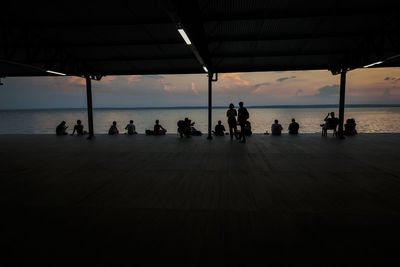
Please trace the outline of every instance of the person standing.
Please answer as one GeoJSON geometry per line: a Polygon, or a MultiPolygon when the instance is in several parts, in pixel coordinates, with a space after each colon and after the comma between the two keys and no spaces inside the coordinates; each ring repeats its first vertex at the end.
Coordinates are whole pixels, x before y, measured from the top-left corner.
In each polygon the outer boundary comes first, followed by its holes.
{"type": "Polygon", "coordinates": [[[243,102],[239,102],[238,117],[238,121],[241,129],[239,141],[240,139],[242,143],[244,143],[246,142],[245,133],[245,126],[247,121],[249,117],[249,114],[246,108],[244,107],[243,106],[243,102]]]}
{"type": "Polygon", "coordinates": [[[236,121],[237,112],[232,103],[229,105],[229,109],[227,111],[226,116],[228,117],[228,121],[229,129],[231,140],[233,140],[233,135],[235,135],[235,138],[238,139],[237,130],[237,119],[236,121]]]}

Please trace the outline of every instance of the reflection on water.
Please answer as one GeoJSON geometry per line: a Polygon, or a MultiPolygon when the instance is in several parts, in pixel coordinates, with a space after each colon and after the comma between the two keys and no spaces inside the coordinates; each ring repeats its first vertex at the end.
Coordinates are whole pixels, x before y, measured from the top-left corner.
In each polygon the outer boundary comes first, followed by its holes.
{"type": "MultiPolygon", "coordinates": [[[[167,129],[169,133],[176,133],[178,120],[188,117],[196,122],[195,127],[205,133],[207,130],[207,109],[99,109],[94,111],[94,123],[95,133],[106,133],[113,120],[117,121],[120,132],[125,132],[124,128],[131,118],[134,120],[139,133],[144,133],[146,129],[152,129],[155,120],[159,119],[161,124],[167,129]]],[[[0,117],[1,123],[0,134],[20,133],[25,134],[33,133],[38,134],[42,133],[51,134],[55,133],[55,127],[64,119],[70,127],[70,132],[77,119],[81,119],[87,130],[87,114],[85,109],[65,110],[40,110],[0,111],[0,117]]],[[[296,118],[300,125],[300,132],[307,133],[315,133],[321,131],[320,124],[328,112],[335,111],[338,115],[338,110],[334,108],[249,108],[250,118],[252,125],[253,132],[258,133],[263,133],[267,128],[270,133],[270,126],[274,119],[278,119],[284,128],[284,132],[287,132],[287,128],[292,118],[296,118]]],[[[345,119],[352,118],[356,120],[358,132],[373,133],[389,133],[400,132],[400,107],[358,107],[356,108],[346,108],[345,113],[345,119]]],[[[227,127],[226,110],[222,109],[213,109],[213,125],[220,119],[227,127]]]]}

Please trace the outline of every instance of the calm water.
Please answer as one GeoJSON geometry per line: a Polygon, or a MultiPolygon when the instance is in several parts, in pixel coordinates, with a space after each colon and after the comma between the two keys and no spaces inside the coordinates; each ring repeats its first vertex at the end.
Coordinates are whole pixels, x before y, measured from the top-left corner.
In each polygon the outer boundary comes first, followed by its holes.
{"type": "MultiPolygon", "coordinates": [[[[125,125],[132,119],[134,120],[139,133],[144,133],[146,129],[152,129],[155,119],[160,119],[160,123],[168,130],[168,133],[176,133],[177,129],[176,122],[184,117],[188,117],[196,122],[195,127],[204,133],[207,132],[207,109],[98,109],[94,110],[94,125],[95,133],[107,133],[109,127],[115,119],[120,132],[124,132],[125,125]]],[[[8,111],[0,111],[0,119],[1,123],[0,134],[53,134],[57,125],[60,121],[65,120],[71,129],[78,118],[83,121],[85,129],[87,129],[87,114],[85,109],[66,109],[64,110],[30,110],[8,111]]],[[[258,133],[263,133],[267,128],[270,133],[270,126],[274,119],[278,119],[284,128],[286,133],[288,125],[293,117],[300,123],[300,131],[304,133],[313,133],[320,132],[320,125],[324,117],[328,112],[333,111],[338,114],[337,108],[249,108],[250,118],[252,125],[253,132],[258,133]]],[[[400,107],[353,107],[345,109],[345,119],[350,118],[355,118],[357,125],[357,131],[367,133],[400,133],[400,107]]],[[[225,118],[226,110],[217,108],[213,110],[213,125],[220,119],[227,128],[226,116],[225,118]]]]}

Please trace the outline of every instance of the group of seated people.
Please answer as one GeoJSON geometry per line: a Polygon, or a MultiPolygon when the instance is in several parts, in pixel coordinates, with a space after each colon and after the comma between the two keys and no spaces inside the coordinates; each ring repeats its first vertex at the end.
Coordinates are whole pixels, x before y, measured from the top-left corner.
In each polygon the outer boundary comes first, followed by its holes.
{"type": "MultiPolygon", "coordinates": [[[[73,129],[73,131],[71,135],[72,137],[75,133],[78,135],[86,135],[87,133],[88,132],[82,129],[84,128],[81,121],[82,120],[77,120],[77,122],[73,129]]],[[[65,121],[62,121],[56,128],[56,135],[68,135],[67,131],[68,127],[65,121]]]]}
{"type": "MultiPolygon", "coordinates": [[[[178,132],[181,138],[184,136],[188,137],[191,136],[198,136],[203,134],[194,127],[195,122],[192,122],[190,119],[186,118],[184,120],[180,120],[177,122],[178,132]]],[[[328,130],[333,130],[335,136],[337,134],[336,129],[339,123],[339,119],[336,117],[334,112],[330,112],[324,119],[324,123],[320,125],[322,128],[322,135],[326,136],[328,130]]],[[[353,135],[357,134],[355,119],[351,118],[346,121],[344,132],[345,135],[353,135]]],[[[156,120],[153,130],[146,130],[146,135],[165,135],[167,131],[165,128],[160,125],[159,120],[156,120]]],[[[283,126],[276,119],[271,126],[271,135],[282,135],[283,126]]],[[[78,135],[86,135],[88,132],[84,130],[84,127],[81,120],[77,120],[76,124],[73,129],[72,136],[76,133],[78,135]]],[[[225,133],[226,130],[220,119],[212,132],[216,136],[223,136],[229,133],[225,133]]],[[[293,117],[291,122],[288,127],[288,133],[294,135],[298,134],[300,126],[293,117]]],[[[56,135],[68,135],[67,131],[68,127],[65,121],[62,121],[56,128],[56,135]]],[[[126,134],[131,135],[137,134],[135,125],[133,120],[129,120],[131,121],[126,125],[125,130],[127,130],[126,134]]],[[[117,122],[115,120],[109,128],[108,135],[118,135],[119,131],[117,127],[117,122]]],[[[247,121],[244,128],[244,134],[248,136],[252,135],[251,126],[250,121],[247,121]]],[[[268,131],[265,134],[269,135],[268,131]]]]}
{"type": "MultiPolygon", "coordinates": [[[[155,123],[153,130],[146,130],[146,135],[165,135],[167,131],[165,128],[164,128],[159,124],[159,120],[156,120],[155,123]]],[[[136,127],[133,120],[129,120],[131,121],[126,125],[125,130],[127,130],[127,132],[125,134],[129,135],[133,135],[137,134],[136,129],[136,127]]],[[[108,132],[109,135],[115,135],[119,134],[119,132],[117,126],[117,122],[115,121],[114,120],[108,132]]]]}
{"type": "Polygon", "coordinates": [[[186,118],[183,120],[179,120],[177,123],[178,128],[177,130],[181,138],[183,138],[183,136],[189,137],[192,136],[198,136],[202,135],[201,131],[197,130],[194,126],[195,122],[192,122],[190,119],[186,118]]]}
{"type": "MultiPolygon", "coordinates": [[[[335,113],[333,112],[329,112],[331,113],[328,113],[324,120],[326,122],[322,124],[321,123],[322,131],[322,136],[326,136],[328,130],[333,130],[333,135],[337,135],[337,127],[339,124],[339,118],[335,117],[335,113]]],[[[357,134],[355,119],[353,118],[349,118],[344,125],[344,130],[343,134],[348,136],[357,134]]]]}
{"type": "MultiPolygon", "coordinates": [[[[229,133],[225,133],[226,130],[224,126],[220,120],[219,120],[217,125],[215,126],[214,131],[212,131],[215,136],[220,136],[229,135],[229,133]]],[[[252,136],[251,125],[250,121],[246,121],[246,122],[244,125],[244,134],[247,136],[252,136]]],[[[236,135],[241,135],[240,130],[237,130],[236,135]]]]}
{"type": "MultiPolygon", "coordinates": [[[[276,118],[271,126],[271,134],[274,135],[281,135],[282,133],[283,128],[282,126],[276,118]]],[[[300,127],[298,123],[296,122],[295,118],[292,118],[291,122],[288,127],[288,133],[291,135],[297,135],[300,127]]],[[[268,130],[267,130],[265,134],[269,135],[268,130]]]]}

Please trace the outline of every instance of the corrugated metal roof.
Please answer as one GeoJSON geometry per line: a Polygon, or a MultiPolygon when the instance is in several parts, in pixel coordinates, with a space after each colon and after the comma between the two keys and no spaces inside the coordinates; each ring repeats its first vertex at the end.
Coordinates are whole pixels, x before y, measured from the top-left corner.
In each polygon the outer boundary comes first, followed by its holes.
{"type": "MultiPolygon", "coordinates": [[[[139,2],[114,2],[108,5],[95,5],[84,2],[77,5],[67,2],[53,4],[34,2],[21,8],[18,3],[4,3],[0,20],[0,76],[11,76],[48,75],[43,71],[50,69],[70,75],[105,75],[189,73],[204,73],[198,55],[212,72],[226,72],[355,68],[377,61],[383,60],[400,54],[400,19],[394,2],[350,0],[340,4],[336,1],[242,0],[189,1],[175,0],[166,1],[148,0],[139,2]],[[195,50],[186,45],[177,31],[177,23],[183,26],[194,44],[195,50]]],[[[400,66],[399,57],[378,66],[400,66]]]]}

